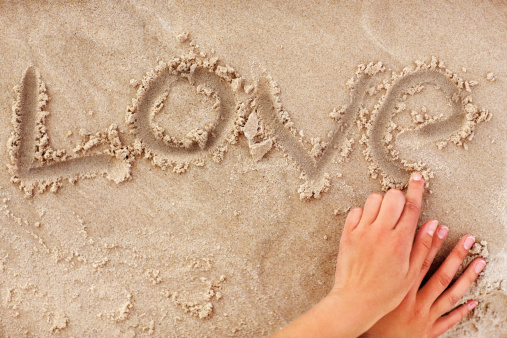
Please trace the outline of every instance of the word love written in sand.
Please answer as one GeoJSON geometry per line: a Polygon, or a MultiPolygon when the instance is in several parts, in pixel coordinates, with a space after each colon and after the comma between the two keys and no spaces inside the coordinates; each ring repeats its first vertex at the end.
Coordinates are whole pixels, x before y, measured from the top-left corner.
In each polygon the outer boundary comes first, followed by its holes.
{"type": "Polygon", "coordinates": [[[258,161],[274,144],[291,158],[301,171],[301,177],[304,181],[299,190],[301,198],[319,197],[330,186],[328,170],[335,152],[347,157],[354,139],[348,137],[355,121],[361,135],[360,140],[365,158],[370,164],[368,173],[374,178],[379,178],[384,188],[405,186],[408,172],[421,169],[427,176],[432,174],[420,163],[411,163],[400,158],[398,152],[393,146],[396,139],[409,135],[434,140],[439,148],[450,142],[463,146],[474,137],[475,125],[492,117],[486,110],[476,108],[469,93],[471,84],[445,68],[442,62],[433,58],[431,63],[417,62],[412,69],[406,68],[402,72],[371,86],[372,78],[385,70],[381,63],[358,66],[356,74],[347,84],[351,91],[349,104],[331,113],[333,127],[326,140],[312,139],[312,149],[308,150],[281,102],[279,87],[268,75],[260,75],[253,86],[228,65],[220,65],[218,58],[207,59],[191,53],[190,56],[176,58],[160,65],[145,76],[131,105],[127,108],[126,125],[135,138],[131,144],[123,144],[117,126],[113,125],[94,135],[86,133],[72,151],[53,149],[47,132],[45,120],[49,113],[44,109],[48,99],[45,85],[35,67],[27,68],[20,85],[15,88],[17,94],[12,117],[13,131],[8,143],[11,179],[30,197],[34,192],[56,191],[66,180],[73,183],[82,178],[91,178],[100,174],[117,183],[130,179],[131,165],[137,156],[143,156],[162,169],[170,169],[178,173],[185,172],[190,164],[202,166],[207,156],[218,162],[223,158],[229,145],[235,144],[241,132],[248,138],[251,154],[258,161]],[[169,99],[172,88],[182,83],[191,85],[199,96],[212,106],[210,112],[216,115],[215,119],[189,132],[182,138],[171,135],[157,123],[155,119],[169,99]],[[403,110],[403,102],[408,96],[421,92],[426,84],[432,84],[447,96],[453,113],[444,119],[413,114],[416,127],[402,128],[392,122],[393,112],[403,110]],[[380,96],[376,105],[370,111],[362,106],[367,94],[380,96]]]}

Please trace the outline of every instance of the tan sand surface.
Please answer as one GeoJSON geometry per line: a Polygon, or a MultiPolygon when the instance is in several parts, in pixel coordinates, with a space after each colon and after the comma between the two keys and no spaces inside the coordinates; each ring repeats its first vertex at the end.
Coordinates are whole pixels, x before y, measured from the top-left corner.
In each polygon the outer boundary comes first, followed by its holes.
{"type": "Polygon", "coordinates": [[[507,7],[505,1],[371,1],[367,2],[307,1],[129,1],[34,1],[0,2],[0,163],[0,337],[40,336],[101,337],[161,336],[166,337],[266,336],[282,327],[313,306],[331,287],[340,232],[348,209],[362,203],[371,192],[404,187],[411,171],[420,169],[428,181],[421,220],[437,219],[452,230],[436,263],[440,263],[463,234],[470,233],[478,238],[467,262],[482,254],[489,266],[463,299],[478,298],[479,306],[446,337],[507,337],[507,296],[507,132],[507,7]]]}

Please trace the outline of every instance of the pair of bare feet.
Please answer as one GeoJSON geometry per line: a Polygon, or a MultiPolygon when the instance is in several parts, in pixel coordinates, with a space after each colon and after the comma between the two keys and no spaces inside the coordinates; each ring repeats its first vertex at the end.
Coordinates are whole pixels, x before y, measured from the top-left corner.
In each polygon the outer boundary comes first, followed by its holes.
{"type": "Polygon", "coordinates": [[[430,220],[423,224],[415,235],[420,212],[424,187],[424,181],[419,173],[413,173],[406,194],[393,188],[384,195],[376,193],[370,195],[366,201],[364,208],[355,208],[350,211],[345,223],[338,254],[334,286],[329,294],[309,311],[276,334],[276,337],[435,337],[442,334],[456,324],[477,305],[477,300],[470,300],[457,308],[453,309],[486,265],[484,258],[476,258],[459,279],[448,287],[475,240],[473,236],[467,235],[462,238],[432,277],[421,287],[424,278],[449,232],[447,227],[438,225],[438,221],[430,220]]]}

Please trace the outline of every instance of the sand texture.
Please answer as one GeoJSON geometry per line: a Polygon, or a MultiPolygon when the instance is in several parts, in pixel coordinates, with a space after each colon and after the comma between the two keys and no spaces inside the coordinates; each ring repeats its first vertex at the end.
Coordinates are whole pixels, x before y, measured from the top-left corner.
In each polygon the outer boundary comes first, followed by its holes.
{"type": "Polygon", "coordinates": [[[119,3],[94,1],[60,2],[29,1],[0,2],[0,112],[0,212],[0,337],[44,336],[95,337],[159,336],[164,337],[266,337],[302,314],[328,292],[333,282],[335,258],[345,216],[352,206],[361,205],[371,192],[405,187],[411,171],[421,171],[427,182],[421,222],[435,218],[452,230],[432,271],[465,233],[475,234],[477,241],[464,265],[477,256],[485,257],[489,264],[463,300],[477,298],[480,305],[445,337],[507,337],[507,93],[507,7],[504,1],[356,2],[271,1],[159,2],[133,0],[119,3]]]}

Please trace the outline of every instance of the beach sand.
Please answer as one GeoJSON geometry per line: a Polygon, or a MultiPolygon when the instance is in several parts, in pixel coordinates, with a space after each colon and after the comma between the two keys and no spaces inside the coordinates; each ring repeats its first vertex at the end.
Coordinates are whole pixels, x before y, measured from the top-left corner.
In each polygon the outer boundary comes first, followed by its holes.
{"type": "Polygon", "coordinates": [[[501,1],[315,3],[311,1],[191,2],[133,1],[120,3],[92,1],[64,2],[0,2],[0,112],[0,163],[0,332],[0,336],[88,336],[129,337],[150,335],[168,337],[224,336],[253,337],[269,335],[304,313],[330,291],[342,225],[350,208],[362,204],[371,192],[404,187],[412,170],[422,171],[427,181],[421,223],[434,218],[451,229],[432,272],[462,236],[470,232],[478,239],[465,263],[483,255],[489,264],[463,300],[477,298],[478,308],[444,336],[449,337],[507,337],[507,216],[506,67],[507,6],[501,1]]]}

